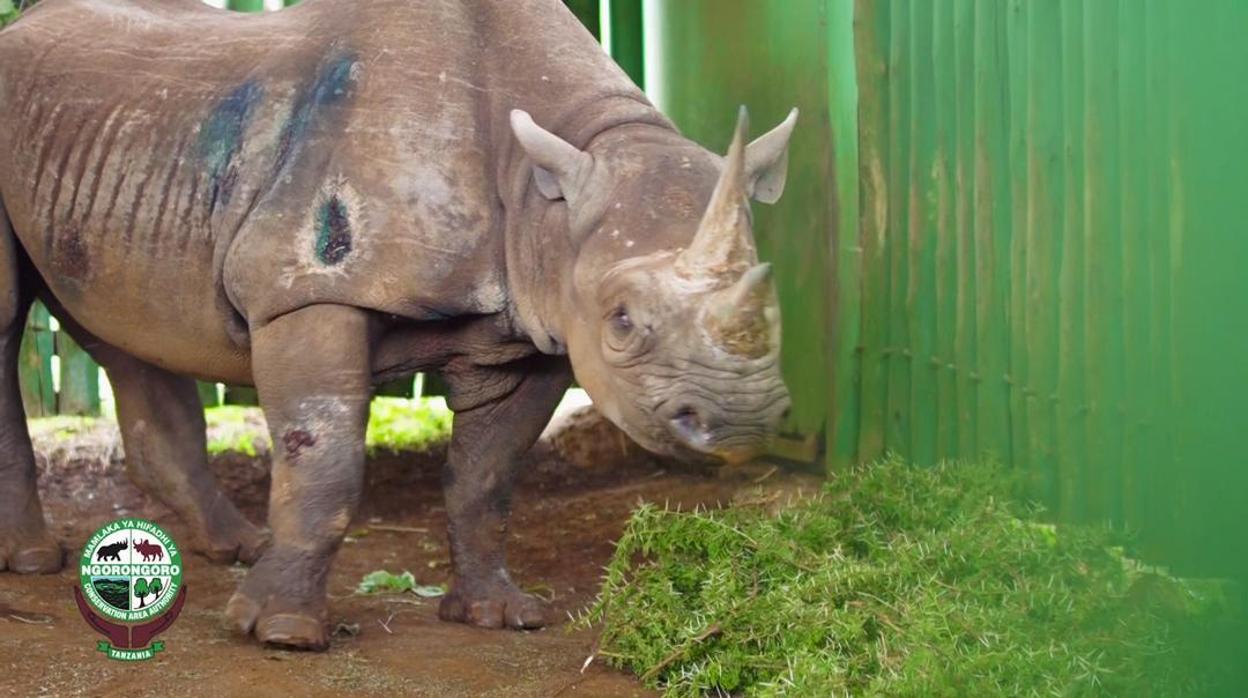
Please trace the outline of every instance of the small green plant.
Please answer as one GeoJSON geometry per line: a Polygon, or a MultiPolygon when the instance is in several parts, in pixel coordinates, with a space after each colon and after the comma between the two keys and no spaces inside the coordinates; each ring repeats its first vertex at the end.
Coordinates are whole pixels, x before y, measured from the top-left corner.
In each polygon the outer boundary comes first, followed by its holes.
{"type": "Polygon", "coordinates": [[[260,408],[229,405],[212,407],[205,410],[205,417],[208,427],[207,451],[213,456],[228,453],[240,453],[254,458],[258,452],[257,445],[269,444],[269,439],[260,408]]]}
{"type": "Polygon", "coordinates": [[[717,511],[675,512],[646,504],[635,512],[607,568],[602,592],[580,624],[602,623],[599,654],[671,696],[735,695],[874,696],[1190,695],[1208,692],[1207,675],[1195,669],[1203,653],[1178,644],[1176,630],[1227,618],[1219,586],[1186,582],[1128,560],[1111,531],[1046,524],[1008,496],[1012,484],[999,468],[986,465],[946,465],[922,470],[893,459],[832,476],[821,496],[774,511],[748,504],[717,511]]]}
{"type": "Polygon", "coordinates": [[[395,574],[382,569],[364,575],[355,592],[364,595],[372,594],[401,593],[409,592],[424,598],[435,598],[445,595],[445,589],[438,585],[421,585],[417,583],[413,574],[409,570],[399,574],[395,574]]]}
{"type": "Polygon", "coordinates": [[[4,27],[17,19],[20,13],[12,0],[0,0],[0,28],[4,27]]]}
{"type": "Polygon", "coordinates": [[[447,440],[451,434],[452,414],[442,398],[418,398],[414,399],[379,397],[372,401],[366,440],[369,452],[387,451],[396,452],[425,450],[433,444],[447,440]]]}

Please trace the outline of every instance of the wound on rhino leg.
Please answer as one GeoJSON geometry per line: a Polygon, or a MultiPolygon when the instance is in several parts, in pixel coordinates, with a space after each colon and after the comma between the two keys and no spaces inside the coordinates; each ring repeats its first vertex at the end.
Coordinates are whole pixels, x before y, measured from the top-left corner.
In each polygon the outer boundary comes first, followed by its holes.
{"type": "Polygon", "coordinates": [[[317,442],[317,438],[309,432],[301,429],[295,429],[287,432],[283,437],[283,443],[286,455],[290,461],[294,461],[299,455],[303,448],[314,446],[317,442]]]}
{"type": "Polygon", "coordinates": [[[238,178],[237,157],[243,146],[245,131],[263,94],[263,88],[253,80],[242,84],[221,100],[213,111],[201,126],[198,142],[198,156],[208,169],[210,184],[209,211],[215,210],[218,204],[228,205],[238,178]]]}
{"type": "Polygon", "coordinates": [[[352,244],[349,215],[346,204],[335,194],[319,208],[317,219],[317,232],[315,240],[315,250],[317,258],[323,263],[329,265],[336,265],[342,262],[352,249],[352,244]]]}

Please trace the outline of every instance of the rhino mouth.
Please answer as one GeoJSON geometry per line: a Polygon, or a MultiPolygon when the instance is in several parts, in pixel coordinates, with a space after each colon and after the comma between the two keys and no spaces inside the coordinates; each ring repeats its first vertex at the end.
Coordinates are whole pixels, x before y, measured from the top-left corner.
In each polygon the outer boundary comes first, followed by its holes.
{"type": "Polygon", "coordinates": [[[767,389],[744,393],[727,390],[714,390],[685,383],[680,384],[650,408],[642,411],[649,417],[635,429],[626,418],[620,427],[643,447],[654,453],[684,461],[720,465],[747,461],[764,453],[789,405],[787,391],[777,377],[767,389]]]}

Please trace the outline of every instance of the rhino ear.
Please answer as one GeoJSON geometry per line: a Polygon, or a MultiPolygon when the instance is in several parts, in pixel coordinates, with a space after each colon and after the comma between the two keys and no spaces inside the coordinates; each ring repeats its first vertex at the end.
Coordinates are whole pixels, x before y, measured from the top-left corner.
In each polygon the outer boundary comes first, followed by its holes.
{"type": "Polygon", "coordinates": [[[541,194],[549,200],[568,199],[575,195],[575,191],[591,164],[590,156],[557,136],[537,125],[527,112],[516,109],[510,113],[511,127],[519,143],[534,164],[534,179],[541,194]]]}
{"type": "Polygon", "coordinates": [[[746,150],[745,160],[747,190],[752,198],[762,203],[772,204],[779,200],[784,190],[787,174],[789,142],[798,116],[798,111],[795,107],[783,122],[771,131],[750,143],[746,150]]]}

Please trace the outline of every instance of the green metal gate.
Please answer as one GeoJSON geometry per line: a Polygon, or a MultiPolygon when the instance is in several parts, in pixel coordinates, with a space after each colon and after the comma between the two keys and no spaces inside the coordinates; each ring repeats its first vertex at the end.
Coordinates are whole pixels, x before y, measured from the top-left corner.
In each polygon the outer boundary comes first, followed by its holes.
{"type": "Polygon", "coordinates": [[[788,193],[775,209],[758,211],[759,247],[777,265],[785,325],[785,370],[795,398],[794,428],[825,434],[825,460],[831,468],[895,451],[920,463],[992,454],[1024,473],[1031,493],[1065,519],[1111,521],[1140,531],[1141,553],[1189,573],[1248,577],[1248,470],[1241,436],[1248,424],[1240,408],[1248,387],[1248,276],[1239,270],[1248,254],[1243,190],[1248,182],[1248,44],[1237,33],[1248,24],[1248,3],[1165,0],[936,0],[761,2],[750,0],[649,1],[656,99],[694,139],[722,150],[736,103],[749,104],[760,129],[794,103],[802,108],[788,193]]]}

